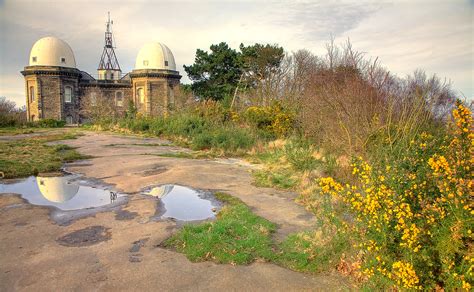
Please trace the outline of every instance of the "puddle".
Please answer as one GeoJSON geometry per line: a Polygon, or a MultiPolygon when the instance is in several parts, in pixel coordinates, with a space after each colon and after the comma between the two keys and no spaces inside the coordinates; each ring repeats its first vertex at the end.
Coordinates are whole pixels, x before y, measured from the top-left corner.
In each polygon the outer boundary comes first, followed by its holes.
{"type": "Polygon", "coordinates": [[[157,210],[157,214],[153,217],[159,219],[168,218],[180,221],[197,221],[215,218],[216,212],[221,206],[221,205],[210,192],[201,191],[178,185],[168,184],[147,189],[143,193],[146,195],[153,196],[159,199],[157,210]]]}
{"type": "MultiPolygon", "coordinates": [[[[110,204],[116,201],[111,198],[110,190],[86,185],[87,181],[80,180],[78,175],[68,175],[56,177],[36,177],[32,176],[25,179],[10,183],[4,184],[0,183],[0,193],[14,193],[19,194],[31,204],[45,206],[52,206],[64,211],[74,210],[97,207],[110,204]]],[[[118,194],[116,200],[126,195],[118,194]]]]}
{"type": "Polygon", "coordinates": [[[18,194],[31,204],[36,205],[52,207],[52,216],[55,221],[61,224],[67,224],[75,219],[87,216],[97,212],[104,211],[122,204],[127,201],[127,196],[123,194],[112,195],[110,187],[99,184],[91,180],[87,180],[76,174],[61,176],[53,176],[49,177],[43,176],[31,176],[25,179],[18,180],[4,181],[0,182],[0,194],[5,193],[11,193],[18,194]]]}

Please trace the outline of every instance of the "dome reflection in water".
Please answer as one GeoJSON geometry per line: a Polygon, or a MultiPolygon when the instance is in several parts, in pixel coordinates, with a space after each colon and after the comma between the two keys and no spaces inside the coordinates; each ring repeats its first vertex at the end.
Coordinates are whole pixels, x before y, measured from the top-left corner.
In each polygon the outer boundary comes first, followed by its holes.
{"type": "Polygon", "coordinates": [[[183,186],[168,184],[152,188],[144,192],[144,194],[159,198],[162,204],[162,209],[159,213],[159,218],[173,218],[180,221],[188,221],[203,220],[215,217],[215,212],[220,205],[213,197],[210,193],[191,189],[183,186]]]}
{"type": "Polygon", "coordinates": [[[0,183],[0,193],[12,193],[19,194],[30,203],[35,205],[52,206],[64,211],[71,210],[75,210],[103,206],[111,203],[110,194],[109,190],[102,188],[97,188],[89,186],[81,185],[76,174],[57,177],[37,177],[31,176],[25,179],[16,181],[12,183],[0,183]]]}

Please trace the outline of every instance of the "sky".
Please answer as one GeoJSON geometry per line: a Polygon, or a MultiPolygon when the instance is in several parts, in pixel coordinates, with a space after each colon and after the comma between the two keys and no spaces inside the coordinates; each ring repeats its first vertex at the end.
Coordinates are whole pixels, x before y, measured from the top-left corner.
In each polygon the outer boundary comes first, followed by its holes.
{"type": "Polygon", "coordinates": [[[67,42],[73,49],[78,69],[95,75],[104,44],[105,21],[109,10],[114,23],[113,30],[117,48],[116,53],[123,72],[133,71],[136,56],[142,45],[151,41],[158,41],[167,45],[172,51],[184,83],[190,83],[182,67],[193,63],[196,49],[208,49],[210,45],[224,41],[236,50],[241,42],[247,45],[258,43],[280,44],[289,54],[303,48],[323,56],[325,45],[333,35],[337,43],[342,43],[349,38],[354,48],[365,53],[367,57],[378,57],[381,64],[393,73],[403,77],[423,68],[428,74],[435,74],[450,82],[460,97],[474,99],[473,63],[474,31],[474,0],[466,1],[304,1],[209,1],[105,0],[94,1],[86,0],[0,0],[0,96],[4,96],[21,106],[25,104],[24,79],[20,72],[27,65],[30,50],[35,41],[46,36],[56,36],[67,42]]]}

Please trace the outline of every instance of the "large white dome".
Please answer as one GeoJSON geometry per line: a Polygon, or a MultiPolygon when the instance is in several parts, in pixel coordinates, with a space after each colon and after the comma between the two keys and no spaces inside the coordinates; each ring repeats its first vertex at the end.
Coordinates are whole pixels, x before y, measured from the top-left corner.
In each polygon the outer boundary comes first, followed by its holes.
{"type": "Polygon", "coordinates": [[[44,37],[37,41],[33,46],[30,53],[29,66],[56,66],[65,67],[76,68],[76,64],[74,54],[71,48],[67,43],[62,40],[55,37],[44,37]]]}
{"type": "Polygon", "coordinates": [[[79,190],[79,185],[69,183],[61,177],[37,177],[37,184],[40,191],[45,198],[51,202],[62,203],[71,199],[76,195],[79,190]]]}
{"type": "Polygon", "coordinates": [[[157,42],[152,42],[144,45],[140,50],[137,56],[136,60],[135,69],[152,69],[171,70],[176,71],[176,66],[174,57],[170,49],[165,45],[161,43],[157,42]]]}

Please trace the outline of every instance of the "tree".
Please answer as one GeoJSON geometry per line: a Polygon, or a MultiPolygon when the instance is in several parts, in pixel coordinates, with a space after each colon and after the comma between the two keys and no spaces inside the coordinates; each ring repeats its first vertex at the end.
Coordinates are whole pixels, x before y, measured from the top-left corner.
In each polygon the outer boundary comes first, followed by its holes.
{"type": "Polygon", "coordinates": [[[242,43],[240,46],[242,57],[243,64],[245,71],[246,75],[255,81],[260,82],[265,79],[270,75],[274,73],[279,70],[280,65],[285,55],[283,47],[277,45],[273,45],[267,44],[265,45],[256,43],[255,45],[245,47],[242,43]]]}
{"type": "Polygon", "coordinates": [[[208,99],[221,100],[232,94],[239,81],[242,71],[242,65],[240,53],[229,47],[224,41],[219,44],[210,46],[210,53],[199,49],[196,50],[196,55],[194,64],[189,66],[184,65],[184,69],[193,83],[191,87],[195,94],[202,99],[208,99]]]}
{"type": "Polygon", "coordinates": [[[26,122],[26,107],[24,106],[16,109],[16,103],[7,99],[6,97],[0,95],[0,127],[9,126],[18,126],[26,122]]]}
{"type": "MultiPolygon", "coordinates": [[[[248,88],[254,88],[260,103],[265,104],[276,97],[275,92],[279,90],[283,78],[282,74],[286,67],[281,65],[285,55],[284,48],[277,45],[263,44],[256,43],[256,44],[247,47],[242,44],[240,46],[243,70],[240,80],[243,84],[244,89],[248,88]]],[[[237,94],[237,87],[234,96],[233,104],[237,94]]]]}

